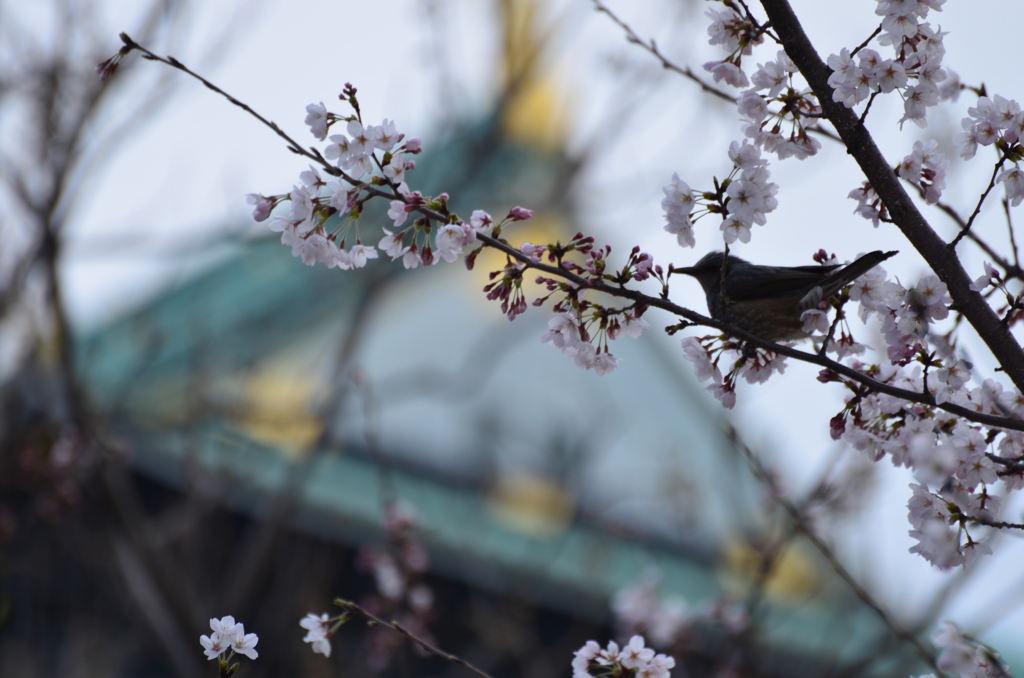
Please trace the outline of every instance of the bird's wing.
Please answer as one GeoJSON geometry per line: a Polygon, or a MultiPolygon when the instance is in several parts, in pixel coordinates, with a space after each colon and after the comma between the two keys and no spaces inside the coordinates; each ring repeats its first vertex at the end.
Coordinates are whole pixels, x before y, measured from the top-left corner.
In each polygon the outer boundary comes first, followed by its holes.
{"type": "Polygon", "coordinates": [[[770,298],[776,298],[805,293],[818,284],[831,272],[840,267],[834,266],[772,267],[755,281],[744,281],[726,285],[726,294],[731,301],[751,301],[770,298]]]}

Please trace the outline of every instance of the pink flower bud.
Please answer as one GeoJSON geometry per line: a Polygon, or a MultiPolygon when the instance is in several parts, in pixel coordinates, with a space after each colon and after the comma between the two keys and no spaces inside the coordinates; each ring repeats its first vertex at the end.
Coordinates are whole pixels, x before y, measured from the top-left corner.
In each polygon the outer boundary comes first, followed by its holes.
{"type": "Polygon", "coordinates": [[[516,221],[525,220],[531,218],[533,215],[533,211],[519,206],[516,206],[510,210],[507,218],[516,221]]]}

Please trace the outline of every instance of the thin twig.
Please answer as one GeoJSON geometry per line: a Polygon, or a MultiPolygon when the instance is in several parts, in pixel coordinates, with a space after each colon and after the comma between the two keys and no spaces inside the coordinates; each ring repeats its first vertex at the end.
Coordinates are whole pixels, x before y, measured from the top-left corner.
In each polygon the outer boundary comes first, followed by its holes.
{"type": "Polygon", "coordinates": [[[818,355],[824,357],[827,351],[829,343],[833,341],[835,332],[840,322],[845,316],[843,310],[842,311],[843,304],[841,304],[836,310],[836,315],[823,342],[818,355]]]}
{"type": "Polygon", "coordinates": [[[1024,524],[1020,523],[1012,523],[1001,521],[991,521],[977,517],[968,517],[968,520],[975,523],[989,527],[1007,529],[1017,529],[1024,530],[1024,524]]]}
{"type": "Polygon", "coordinates": [[[858,52],[867,47],[870,42],[881,33],[882,29],[882,25],[879,25],[868,38],[855,48],[850,54],[851,57],[855,56],[858,52]]]}
{"type": "Polygon", "coordinates": [[[673,71],[689,79],[698,85],[702,90],[728,102],[736,103],[736,98],[725,91],[720,90],[704,81],[699,77],[688,67],[682,67],[671,61],[661,53],[653,39],[648,42],[639,37],[632,28],[614,13],[600,0],[592,0],[596,10],[605,14],[625,32],[628,41],[641,47],[657,58],[665,69],[673,71]]]}
{"type": "Polygon", "coordinates": [[[995,186],[997,176],[1002,166],[1007,160],[1006,155],[1002,155],[993,170],[992,176],[988,185],[981,195],[977,204],[973,212],[970,216],[958,235],[947,245],[951,249],[955,249],[957,245],[970,230],[976,217],[977,217],[987,196],[995,186]]]}
{"type": "Polygon", "coordinates": [[[294,153],[301,155],[319,164],[327,172],[333,176],[344,178],[352,184],[358,183],[355,179],[349,177],[337,167],[329,163],[317,152],[312,152],[306,149],[285,132],[275,123],[266,119],[248,105],[234,97],[200,75],[191,70],[182,63],[173,57],[161,57],[133,40],[123,32],[121,37],[126,46],[133,50],[137,50],[144,54],[145,58],[163,63],[187,74],[201,82],[204,86],[226,98],[229,102],[250,114],[287,142],[288,149],[294,153]]]}
{"type": "MultiPolygon", "coordinates": [[[[1024,269],[1008,260],[998,251],[979,236],[973,231],[969,231],[966,236],[981,248],[992,260],[996,264],[1004,269],[1007,278],[1024,279],[1024,269]]],[[[934,205],[950,217],[962,230],[966,225],[966,220],[951,206],[943,202],[939,202],[934,205]]],[[[918,187],[919,193],[923,197],[924,188],[918,187]]]]}
{"type": "Polygon", "coordinates": [[[869,98],[867,103],[859,119],[860,124],[864,124],[869,111],[876,97],[878,96],[879,92],[873,92],[869,98]]]}
{"type": "Polygon", "coordinates": [[[1002,205],[1005,213],[1008,230],[1009,239],[1013,250],[1015,265],[1019,267],[1020,263],[1018,246],[1016,240],[1010,209],[1010,203],[1009,198],[1004,197],[1002,201],[1002,205]]]}
{"type": "Polygon", "coordinates": [[[471,664],[458,656],[445,652],[416,635],[397,622],[388,622],[376,616],[355,603],[344,599],[339,598],[334,601],[336,605],[349,611],[357,613],[363,616],[372,624],[383,626],[391,629],[405,636],[431,654],[461,666],[482,678],[494,678],[487,673],[471,664]]]}

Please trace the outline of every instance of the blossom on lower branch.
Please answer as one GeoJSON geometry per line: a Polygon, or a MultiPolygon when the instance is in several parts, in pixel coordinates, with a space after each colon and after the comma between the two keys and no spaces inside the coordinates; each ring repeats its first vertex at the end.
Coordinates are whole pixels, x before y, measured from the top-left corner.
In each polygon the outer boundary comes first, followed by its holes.
{"type": "Polygon", "coordinates": [[[645,647],[645,641],[642,636],[636,635],[630,639],[629,643],[620,649],[617,643],[610,641],[604,650],[596,641],[591,640],[574,653],[572,664],[574,678],[590,678],[594,676],[617,676],[644,678],[669,678],[671,669],[675,667],[674,657],[655,653],[653,649],[645,647]]]}
{"type": "Polygon", "coordinates": [[[319,653],[329,658],[331,651],[330,639],[332,635],[332,625],[338,619],[331,619],[327,613],[318,614],[309,613],[299,622],[301,627],[308,631],[302,642],[310,643],[314,653],[319,653]]]}
{"type": "Polygon", "coordinates": [[[242,623],[235,622],[233,616],[226,616],[220,619],[213,618],[209,621],[213,632],[208,636],[203,634],[200,638],[200,642],[208,659],[213,660],[219,658],[223,661],[227,661],[235,653],[244,655],[250,659],[257,659],[258,652],[254,649],[259,640],[257,635],[252,633],[246,634],[242,623]],[[230,653],[227,657],[223,655],[230,653]]]}
{"type": "Polygon", "coordinates": [[[999,662],[999,654],[990,648],[963,634],[957,626],[950,622],[943,622],[932,636],[933,643],[941,650],[936,663],[941,670],[953,673],[962,678],[1006,678],[1010,676],[1009,667],[999,662]]]}
{"type": "Polygon", "coordinates": [[[739,344],[733,340],[718,336],[693,337],[689,336],[682,339],[682,345],[686,359],[693,363],[696,376],[700,381],[713,380],[706,390],[711,391],[726,409],[733,409],[736,401],[735,388],[738,377],[743,377],[749,384],[764,383],[774,372],[783,373],[786,367],[785,356],[769,351],[758,349],[752,351],[742,350],[739,344]],[[718,365],[723,358],[731,367],[724,377],[718,365]]]}
{"type": "Polygon", "coordinates": [[[552,317],[548,324],[548,331],[541,338],[541,343],[549,343],[567,355],[573,357],[576,365],[587,370],[593,369],[599,376],[612,372],[623,361],[608,350],[608,341],[614,340],[623,333],[637,339],[645,329],[649,329],[649,324],[636,314],[622,313],[622,322],[616,318],[600,323],[598,331],[604,333],[604,341],[595,346],[586,327],[587,323],[581,322],[577,313],[569,312],[561,312],[552,317]]]}

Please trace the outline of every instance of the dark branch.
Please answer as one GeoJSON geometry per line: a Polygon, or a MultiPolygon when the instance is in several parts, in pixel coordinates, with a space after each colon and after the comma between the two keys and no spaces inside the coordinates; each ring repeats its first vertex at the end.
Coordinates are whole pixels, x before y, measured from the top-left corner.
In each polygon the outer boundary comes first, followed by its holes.
{"type": "Polygon", "coordinates": [[[815,50],[787,0],[760,0],[771,23],[781,38],[786,52],[801,72],[818,98],[826,117],[830,120],[870,183],[885,205],[895,223],[947,287],[956,307],[973,327],[1018,389],[1024,390],[1024,351],[1010,331],[980,295],[970,289],[972,281],[964,269],[954,249],[948,247],[927,222],[901,184],[867,130],[858,120],[853,111],[832,99],[833,91],[827,82],[831,72],[815,50]]]}
{"type": "Polygon", "coordinates": [[[638,291],[597,281],[593,281],[558,267],[533,262],[530,258],[515,248],[492,237],[478,233],[477,238],[486,245],[504,252],[529,268],[570,281],[581,288],[593,290],[665,310],[694,324],[711,327],[720,330],[759,348],[823,367],[863,385],[872,391],[883,393],[906,400],[939,408],[966,419],[994,427],[1024,431],[1024,421],[975,411],[949,402],[938,404],[931,394],[903,389],[879,381],[844,364],[829,358],[765,340],[735,326],[704,316],[661,297],[651,296],[638,291]]]}

